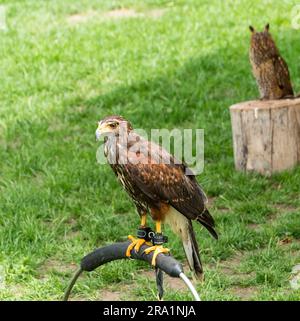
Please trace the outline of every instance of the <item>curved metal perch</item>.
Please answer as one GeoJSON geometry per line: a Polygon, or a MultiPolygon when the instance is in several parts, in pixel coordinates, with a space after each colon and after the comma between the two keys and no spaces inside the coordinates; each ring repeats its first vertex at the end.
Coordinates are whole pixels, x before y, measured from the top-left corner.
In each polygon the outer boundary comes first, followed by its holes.
{"type": "MultiPolygon", "coordinates": [[[[64,301],[67,301],[75,282],[83,271],[91,272],[100,266],[104,264],[112,261],[126,258],[126,251],[131,241],[127,241],[109,245],[95,250],[87,255],[81,260],[80,267],[74,275],[64,295],[64,301]]],[[[159,296],[161,299],[163,294],[162,277],[162,271],[173,277],[181,278],[192,293],[196,301],[200,301],[199,295],[190,281],[183,272],[182,265],[171,256],[169,255],[161,254],[157,256],[156,263],[156,279],[159,292],[159,296]]],[[[151,264],[153,253],[145,254],[144,250],[150,246],[143,244],[138,253],[133,250],[131,253],[131,259],[136,259],[145,261],[151,264]]]]}

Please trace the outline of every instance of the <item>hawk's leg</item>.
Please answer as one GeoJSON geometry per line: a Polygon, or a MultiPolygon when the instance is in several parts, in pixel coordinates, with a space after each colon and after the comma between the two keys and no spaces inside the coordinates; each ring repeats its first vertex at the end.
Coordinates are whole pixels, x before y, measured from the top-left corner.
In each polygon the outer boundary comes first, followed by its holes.
{"type": "Polygon", "coordinates": [[[161,221],[156,221],[156,235],[155,233],[152,239],[153,246],[152,246],[144,251],[147,255],[148,254],[153,251],[155,251],[154,252],[151,264],[154,266],[156,266],[156,259],[158,255],[158,254],[163,253],[165,254],[170,252],[171,251],[167,248],[165,248],[164,249],[163,244],[167,242],[167,237],[162,234],[161,227],[161,221]]]}
{"type": "Polygon", "coordinates": [[[137,253],[140,249],[140,248],[143,244],[152,245],[150,242],[149,233],[151,230],[150,228],[146,227],[146,222],[147,214],[142,214],[141,217],[141,224],[138,230],[137,234],[137,238],[131,235],[128,236],[128,239],[132,241],[132,242],[128,247],[126,251],[126,256],[129,257],[131,256],[131,252],[134,248],[137,253]]]}

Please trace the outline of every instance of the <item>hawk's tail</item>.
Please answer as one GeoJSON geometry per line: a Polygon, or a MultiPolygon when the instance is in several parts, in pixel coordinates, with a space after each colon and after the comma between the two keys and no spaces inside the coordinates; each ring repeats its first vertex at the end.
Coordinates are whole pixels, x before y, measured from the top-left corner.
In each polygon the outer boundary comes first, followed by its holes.
{"type": "Polygon", "coordinates": [[[188,231],[187,232],[187,238],[182,239],[184,249],[186,257],[187,258],[190,269],[194,272],[197,278],[202,279],[203,270],[202,265],[200,258],[199,250],[197,242],[191,221],[189,221],[189,223],[187,227],[188,231]]]}
{"type": "Polygon", "coordinates": [[[195,275],[200,279],[201,279],[203,271],[199,253],[198,245],[195,236],[191,220],[187,218],[179,212],[174,208],[170,206],[170,210],[168,214],[165,218],[165,222],[170,225],[175,234],[179,236],[182,242],[184,250],[190,269],[195,272],[195,275]]]}

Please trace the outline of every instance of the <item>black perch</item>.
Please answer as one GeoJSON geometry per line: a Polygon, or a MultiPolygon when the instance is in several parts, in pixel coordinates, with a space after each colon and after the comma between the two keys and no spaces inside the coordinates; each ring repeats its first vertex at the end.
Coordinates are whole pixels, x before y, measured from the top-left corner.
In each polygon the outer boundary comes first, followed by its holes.
{"type": "MultiPolygon", "coordinates": [[[[95,250],[84,257],[81,261],[79,268],[74,275],[64,295],[64,300],[67,301],[71,291],[77,279],[83,271],[91,272],[102,265],[109,262],[121,259],[129,259],[126,255],[126,251],[131,242],[127,241],[125,242],[115,243],[95,250]]],[[[201,301],[198,294],[188,278],[187,278],[183,272],[182,264],[169,255],[159,254],[156,261],[156,279],[159,299],[162,299],[163,293],[163,282],[162,271],[173,277],[181,278],[191,291],[196,301],[201,301]]],[[[154,251],[147,254],[143,253],[149,246],[145,244],[141,246],[138,254],[134,249],[131,253],[131,259],[135,259],[142,260],[151,264],[154,251]]]]}

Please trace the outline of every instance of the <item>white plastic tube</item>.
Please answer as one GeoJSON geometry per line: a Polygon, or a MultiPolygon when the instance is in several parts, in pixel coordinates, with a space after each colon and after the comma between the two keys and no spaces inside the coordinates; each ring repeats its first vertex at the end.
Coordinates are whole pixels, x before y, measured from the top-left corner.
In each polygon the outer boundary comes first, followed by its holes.
{"type": "Polygon", "coordinates": [[[179,276],[184,282],[192,293],[194,297],[195,301],[201,301],[200,297],[195,288],[191,282],[183,272],[182,271],[179,275],[179,276]]]}

